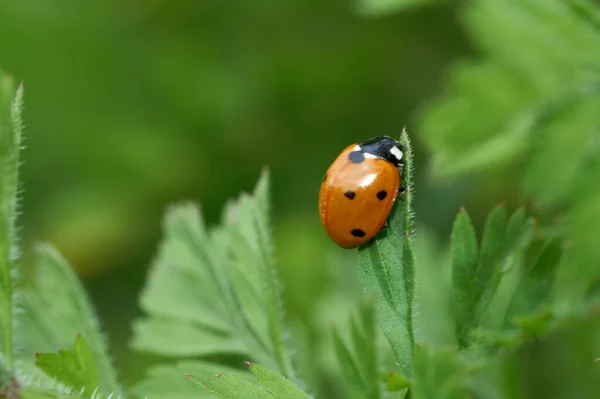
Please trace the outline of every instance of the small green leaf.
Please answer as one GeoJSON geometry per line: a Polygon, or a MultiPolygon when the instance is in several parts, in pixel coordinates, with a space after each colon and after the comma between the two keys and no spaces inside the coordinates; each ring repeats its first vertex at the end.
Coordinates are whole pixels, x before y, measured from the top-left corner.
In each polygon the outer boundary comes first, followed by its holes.
{"type": "Polygon", "coordinates": [[[282,399],[312,399],[310,395],[307,394],[285,377],[274,371],[268,369],[261,365],[254,363],[248,363],[250,369],[265,388],[276,397],[282,399]]]}
{"type": "Polygon", "coordinates": [[[417,345],[415,349],[414,374],[411,386],[411,399],[462,399],[467,397],[464,388],[466,374],[466,366],[459,360],[457,352],[447,351],[434,352],[425,346],[417,345]]]}
{"type": "Polygon", "coordinates": [[[475,288],[475,281],[477,270],[477,241],[474,228],[470,218],[465,210],[461,209],[455,220],[452,232],[451,241],[451,260],[453,291],[453,305],[457,339],[460,346],[465,347],[468,342],[468,333],[474,322],[474,316],[475,302],[474,298],[475,288]]]}
{"type": "Polygon", "coordinates": [[[400,141],[404,148],[404,166],[402,170],[402,184],[405,189],[404,195],[400,195],[388,219],[387,227],[368,243],[359,248],[359,266],[363,291],[378,298],[376,307],[377,319],[397,358],[403,372],[407,375],[411,375],[413,342],[412,318],[414,287],[414,263],[410,246],[412,207],[412,147],[407,132],[403,130],[400,141]]]}
{"type": "Polygon", "coordinates": [[[359,365],[346,345],[335,327],[332,330],[332,334],[334,346],[338,359],[342,374],[350,387],[352,387],[352,390],[361,391],[367,396],[369,393],[369,389],[362,373],[359,365]]]}
{"type": "Polygon", "coordinates": [[[402,373],[394,372],[382,372],[381,377],[382,381],[386,384],[387,392],[395,392],[403,390],[409,388],[410,382],[402,373]]]}
{"type": "Polygon", "coordinates": [[[531,243],[534,234],[535,222],[532,218],[526,218],[526,214],[524,208],[520,208],[512,214],[507,226],[506,241],[506,252],[509,257],[517,251],[526,247],[531,243]]]}
{"type": "Polygon", "coordinates": [[[95,357],[91,349],[85,340],[78,334],[73,351],[65,350],[59,350],[58,353],[38,353],[36,356],[36,365],[50,377],[54,378],[65,385],[70,386],[77,390],[84,388],[86,392],[92,392],[99,387],[99,380],[95,357]]]}
{"type": "Polygon", "coordinates": [[[505,255],[507,230],[507,218],[505,206],[496,206],[489,215],[487,219],[483,234],[475,281],[475,285],[473,301],[476,305],[476,318],[479,318],[489,303],[498,284],[493,284],[498,280],[501,271],[502,261],[505,255]]]}
{"type": "Polygon", "coordinates": [[[368,395],[369,398],[379,398],[380,392],[378,379],[379,369],[378,358],[377,335],[374,303],[368,298],[361,298],[358,308],[358,318],[353,316],[350,324],[352,340],[354,347],[354,353],[356,354],[358,363],[361,369],[369,390],[368,395]]]}
{"type": "Polygon", "coordinates": [[[514,294],[512,299],[508,307],[505,320],[508,323],[512,321],[514,317],[527,315],[534,312],[547,304],[548,299],[554,282],[556,271],[561,259],[562,251],[561,241],[555,239],[547,242],[540,252],[536,260],[526,273],[522,281],[514,294]]]}
{"type": "Polygon", "coordinates": [[[193,376],[186,374],[187,377],[195,384],[207,390],[215,396],[224,399],[275,399],[277,397],[244,379],[232,374],[227,374],[223,375],[219,374],[215,375],[212,379],[208,379],[202,382],[197,380],[193,376]]]}
{"type": "Polygon", "coordinates": [[[100,330],[93,306],[73,269],[56,249],[48,245],[38,245],[35,269],[35,281],[33,286],[22,289],[22,305],[25,310],[20,317],[20,333],[17,341],[25,348],[19,356],[25,372],[34,374],[36,369],[27,369],[35,350],[47,352],[72,345],[67,339],[81,333],[96,357],[99,377],[99,384],[103,392],[120,392],[115,372],[106,349],[104,338],[100,330]]]}

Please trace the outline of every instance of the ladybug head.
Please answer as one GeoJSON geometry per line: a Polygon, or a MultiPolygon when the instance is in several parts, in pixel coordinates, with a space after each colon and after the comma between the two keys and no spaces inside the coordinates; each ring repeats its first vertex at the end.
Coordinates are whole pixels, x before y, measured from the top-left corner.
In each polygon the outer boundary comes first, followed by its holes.
{"type": "Polygon", "coordinates": [[[373,138],[358,144],[364,153],[371,154],[392,163],[397,166],[399,166],[403,157],[403,148],[399,142],[388,136],[382,136],[373,138]]]}

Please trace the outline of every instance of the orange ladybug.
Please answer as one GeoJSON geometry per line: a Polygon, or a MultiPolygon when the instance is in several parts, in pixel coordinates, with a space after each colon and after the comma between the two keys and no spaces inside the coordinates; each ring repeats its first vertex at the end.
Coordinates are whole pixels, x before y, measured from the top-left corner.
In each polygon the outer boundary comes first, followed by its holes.
{"type": "Polygon", "coordinates": [[[351,249],[366,243],[376,235],[384,225],[400,190],[401,172],[401,165],[403,150],[400,144],[390,137],[384,136],[348,146],[335,160],[326,172],[320,189],[319,208],[321,222],[330,238],[342,248],[351,249]]]}

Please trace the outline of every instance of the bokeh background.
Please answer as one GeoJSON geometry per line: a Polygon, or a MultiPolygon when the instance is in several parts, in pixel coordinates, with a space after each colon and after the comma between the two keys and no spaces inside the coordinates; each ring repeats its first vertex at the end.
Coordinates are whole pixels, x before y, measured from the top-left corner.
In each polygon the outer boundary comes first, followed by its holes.
{"type": "Polygon", "coordinates": [[[512,209],[521,201],[508,171],[484,179],[472,176],[436,184],[428,175],[429,153],[421,142],[420,109],[443,90],[448,67],[461,58],[476,55],[452,4],[419,7],[372,17],[358,13],[350,1],[301,0],[236,2],[220,1],[112,0],[88,1],[0,1],[0,66],[26,83],[26,147],[22,176],[24,192],[22,226],[25,266],[30,262],[32,245],[37,241],[52,241],[80,274],[99,311],[102,324],[110,339],[110,347],[125,382],[139,379],[148,360],[127,350],[132,320],[140,314],[136,300],[160,240],[162,215],[167,205],[187,198],[200,202],[208,222],[216,223],[225,200],[253,187],[263,166],[270,167],[272,176],[275,235],[289,318],[293,325],[325,324],[336,308],[332,295],[356,284],[353,253],[339,250],[327,239],[317,216],[317,195],[323,173],[341,149],[351,143],[379,135],[398,135],[405,124],[413,139],[416,153],[416,210],[419,229],[430,231],[441,239],[448,236],[454,216],[462,204],[467,207],[479,230],[488,211],[502,200],[512,209]],[[328,266],[345,257],[346,270],[328,266]]]}

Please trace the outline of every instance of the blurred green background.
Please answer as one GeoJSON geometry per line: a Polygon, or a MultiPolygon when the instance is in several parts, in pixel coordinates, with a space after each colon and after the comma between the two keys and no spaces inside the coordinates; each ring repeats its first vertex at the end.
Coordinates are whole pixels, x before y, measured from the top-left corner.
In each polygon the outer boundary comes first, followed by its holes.
{"type": "Polygon", "coordinates": [[[447,4],[411,9],[374,18],[358,15],[352,1],[218,1],[110,0],[89,2],[25,0],[0,2],[0,66],[26,83],[26,148],[22,176],[24,192],[22,226],[25,265],[29,263],[32,244],[38,240],[54,242],[81,275],[97,307],[115,359],[124,380],[130,382],[141,376],[144,360],[127,352],[131,321],[138,315],[137,297],[160,238],[160,224],[166,205],[188,198],[200,202],[209,223],[217,222],[225,200],[253,187],[263,165],[272,170],[275,230],[280,271],[284,284],[289,319],[292,325],[328,324],[328,318],[336,316],[330,295],[356,285],[353,253],[338,250],[327,238],[317,218],[317,195],[323,173],[341,149],[351,143],[379,135],[398,135],[405,124],[416,145],[416,210],[419,229],[431,231],[440,238],[447,237],[456,211],[465,204],[478,227],[495,202],[506,201],[511,209],[520,201],[508,171],[481,179],[472,176],[438,186],[427,177],[429,155],[422,145],[418,125],[420,107],[441,92],[449,64],[473,53],[454,6],[447,4]],[[341,258],[345,268],[334,268],[341,258]]]}

